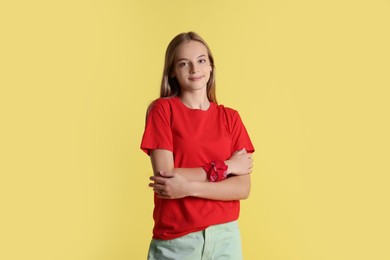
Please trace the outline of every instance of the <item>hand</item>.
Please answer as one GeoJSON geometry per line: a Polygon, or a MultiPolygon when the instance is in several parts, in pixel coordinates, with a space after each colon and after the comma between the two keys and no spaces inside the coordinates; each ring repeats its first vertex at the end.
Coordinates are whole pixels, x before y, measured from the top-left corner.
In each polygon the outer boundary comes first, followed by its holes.
{"type": "Polygon", "coordinates": [[[189,195],[189,186],[190,182],[186,180],[182,175],[169,172],[163,172],[161,171],[159,176],[153,176],[149,179],[155,182],[149,184],[157,194],[158,198],[169,199],[176,199],[185,197],[189,195]]]}
{"type": "Polygon", "coordinates": [[[229,160],[225,161],[225,162],[228,166],[228,172],[229,174],[240,175],[248,174],[252,172],[253,162],[252,154],[248,153],[245,148],[242,149],[238,151],[237,151],[231,156],[229,160]]]}

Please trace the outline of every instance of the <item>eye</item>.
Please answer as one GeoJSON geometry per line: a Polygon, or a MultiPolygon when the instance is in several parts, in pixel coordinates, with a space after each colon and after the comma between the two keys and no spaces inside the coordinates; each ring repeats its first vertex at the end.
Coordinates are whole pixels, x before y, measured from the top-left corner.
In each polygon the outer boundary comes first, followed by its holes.
{"type": "Polygon", "coordinates": [[[182,62],[178,63],[178,65],[180,68],[185,67],[186,67],[190,64],[187,62],[182,62]]]}
{"type": "Polygon", "coordinates": [[[205,59],[200,59],[198,62],[202,64],[202,63],[206,63],[208,61],[205,59]]]}

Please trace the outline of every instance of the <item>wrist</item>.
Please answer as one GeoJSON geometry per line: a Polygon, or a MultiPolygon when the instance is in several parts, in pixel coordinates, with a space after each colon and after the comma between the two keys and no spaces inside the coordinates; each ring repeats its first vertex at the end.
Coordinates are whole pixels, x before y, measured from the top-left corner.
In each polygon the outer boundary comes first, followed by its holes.
{"type": "Polygon", "coordinates": [[[198,196],[197,187],[197,182],[189,182],[188,187],[188,196],[196,197],[198,196]]]}
{"type": "Polygon", "coordinates": [[[207,164],[203,166],[202,167],[205,172],[206,172],[208,181],[211,182],[218,182],[223,180],[226,179],[226,178],[228,174],[227,169],[228,171],[228,165],[223,161],[214,161],[212,162],[207,164]]]}
{"type": "Polygon", "coordinates": [[[223,162],[228,166],[227,173],[228,175],[234,173],[234,166],[233,168],[234,162],[233,164],[232,160],[227,160],[223,162]]]}

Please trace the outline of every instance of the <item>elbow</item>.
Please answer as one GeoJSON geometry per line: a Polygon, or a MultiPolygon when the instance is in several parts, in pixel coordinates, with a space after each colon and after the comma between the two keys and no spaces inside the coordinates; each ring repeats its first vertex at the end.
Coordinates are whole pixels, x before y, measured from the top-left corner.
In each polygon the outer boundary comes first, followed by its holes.
{"type": "Polygon", "coordinates": [[[249,174],[245,176],[244,175],[244,180],[245,180],[242,186],[241,195],[241,196],[240,200],[244,200],[248,198],[251,191],[251,185],[250,176],[249,174]]]}
{"type": "Polygon", "coordinates": [[[242,191],[240,200],[244,200],[248,198],[250,194],[250,187],[247,188],[242,191]]]}
{"type": "Polygon", "coordinates": [[[248,198],[250,194],[251,187],[250,182],[245,183],[240,190],[239,194],[237,194],[238,196],[238,200],[244,200],[248,198]]]}
{"type": "Polygon", "coordinates": [[[235,200],[245,200],[249,197],[249,193],[251,192],[248,191],[242,191],[236,194],[235,195],[232,199],[235,200]]]}
{"type": "Polygon", "coordinates": [[[250,194],[251,186],[250,176],[249,174],[247,175],[237,176],[240,180],[239,187],[241,187],[237,190],[236,197],[237,195],[237,200],[244,200],[248,198],[250,194]]]}

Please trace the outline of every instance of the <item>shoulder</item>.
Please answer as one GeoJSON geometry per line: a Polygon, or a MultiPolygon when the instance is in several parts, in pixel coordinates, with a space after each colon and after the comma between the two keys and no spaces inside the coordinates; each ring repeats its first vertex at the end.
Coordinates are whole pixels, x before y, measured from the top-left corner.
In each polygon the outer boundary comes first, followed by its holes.
{"type": "Polygon", "coordinates": [[[172,110],[172,106],[174,105],[174,97],[167,97],[165,98],[159,98],[151,102],[149,106],[148,105],[147,114],[148,114],[152,111],[164,111],[168,112],[168,111],[172,110]]]}
{"type": "Polygon", "coordinates": [[[241,120],[239,115],[238,111],[230,107],[227,107],[221,104],[216,106],[219,116],[224,123],[227,128],[229,132],[233,132],[233,131],[239,124],[241,120]]]}
{"type": "Polygon", "coordinates": [[[239,114],[237,110],[233,109],[234,108],[227,107],[221,104],[220,104],[216,106],[218,111],[219,111],[224,114],[230,119],[232,119],[238,116],[239,116],[239,114]]]}
{"type": "Polygon", "coordinates": [[[174,98],[175,97],[168,97],[164,98],[159,98],[151,102],[152,103],[148,106],[151,108],[158,107],[167,107],[171,106],[172,102],[174,98]]]}

